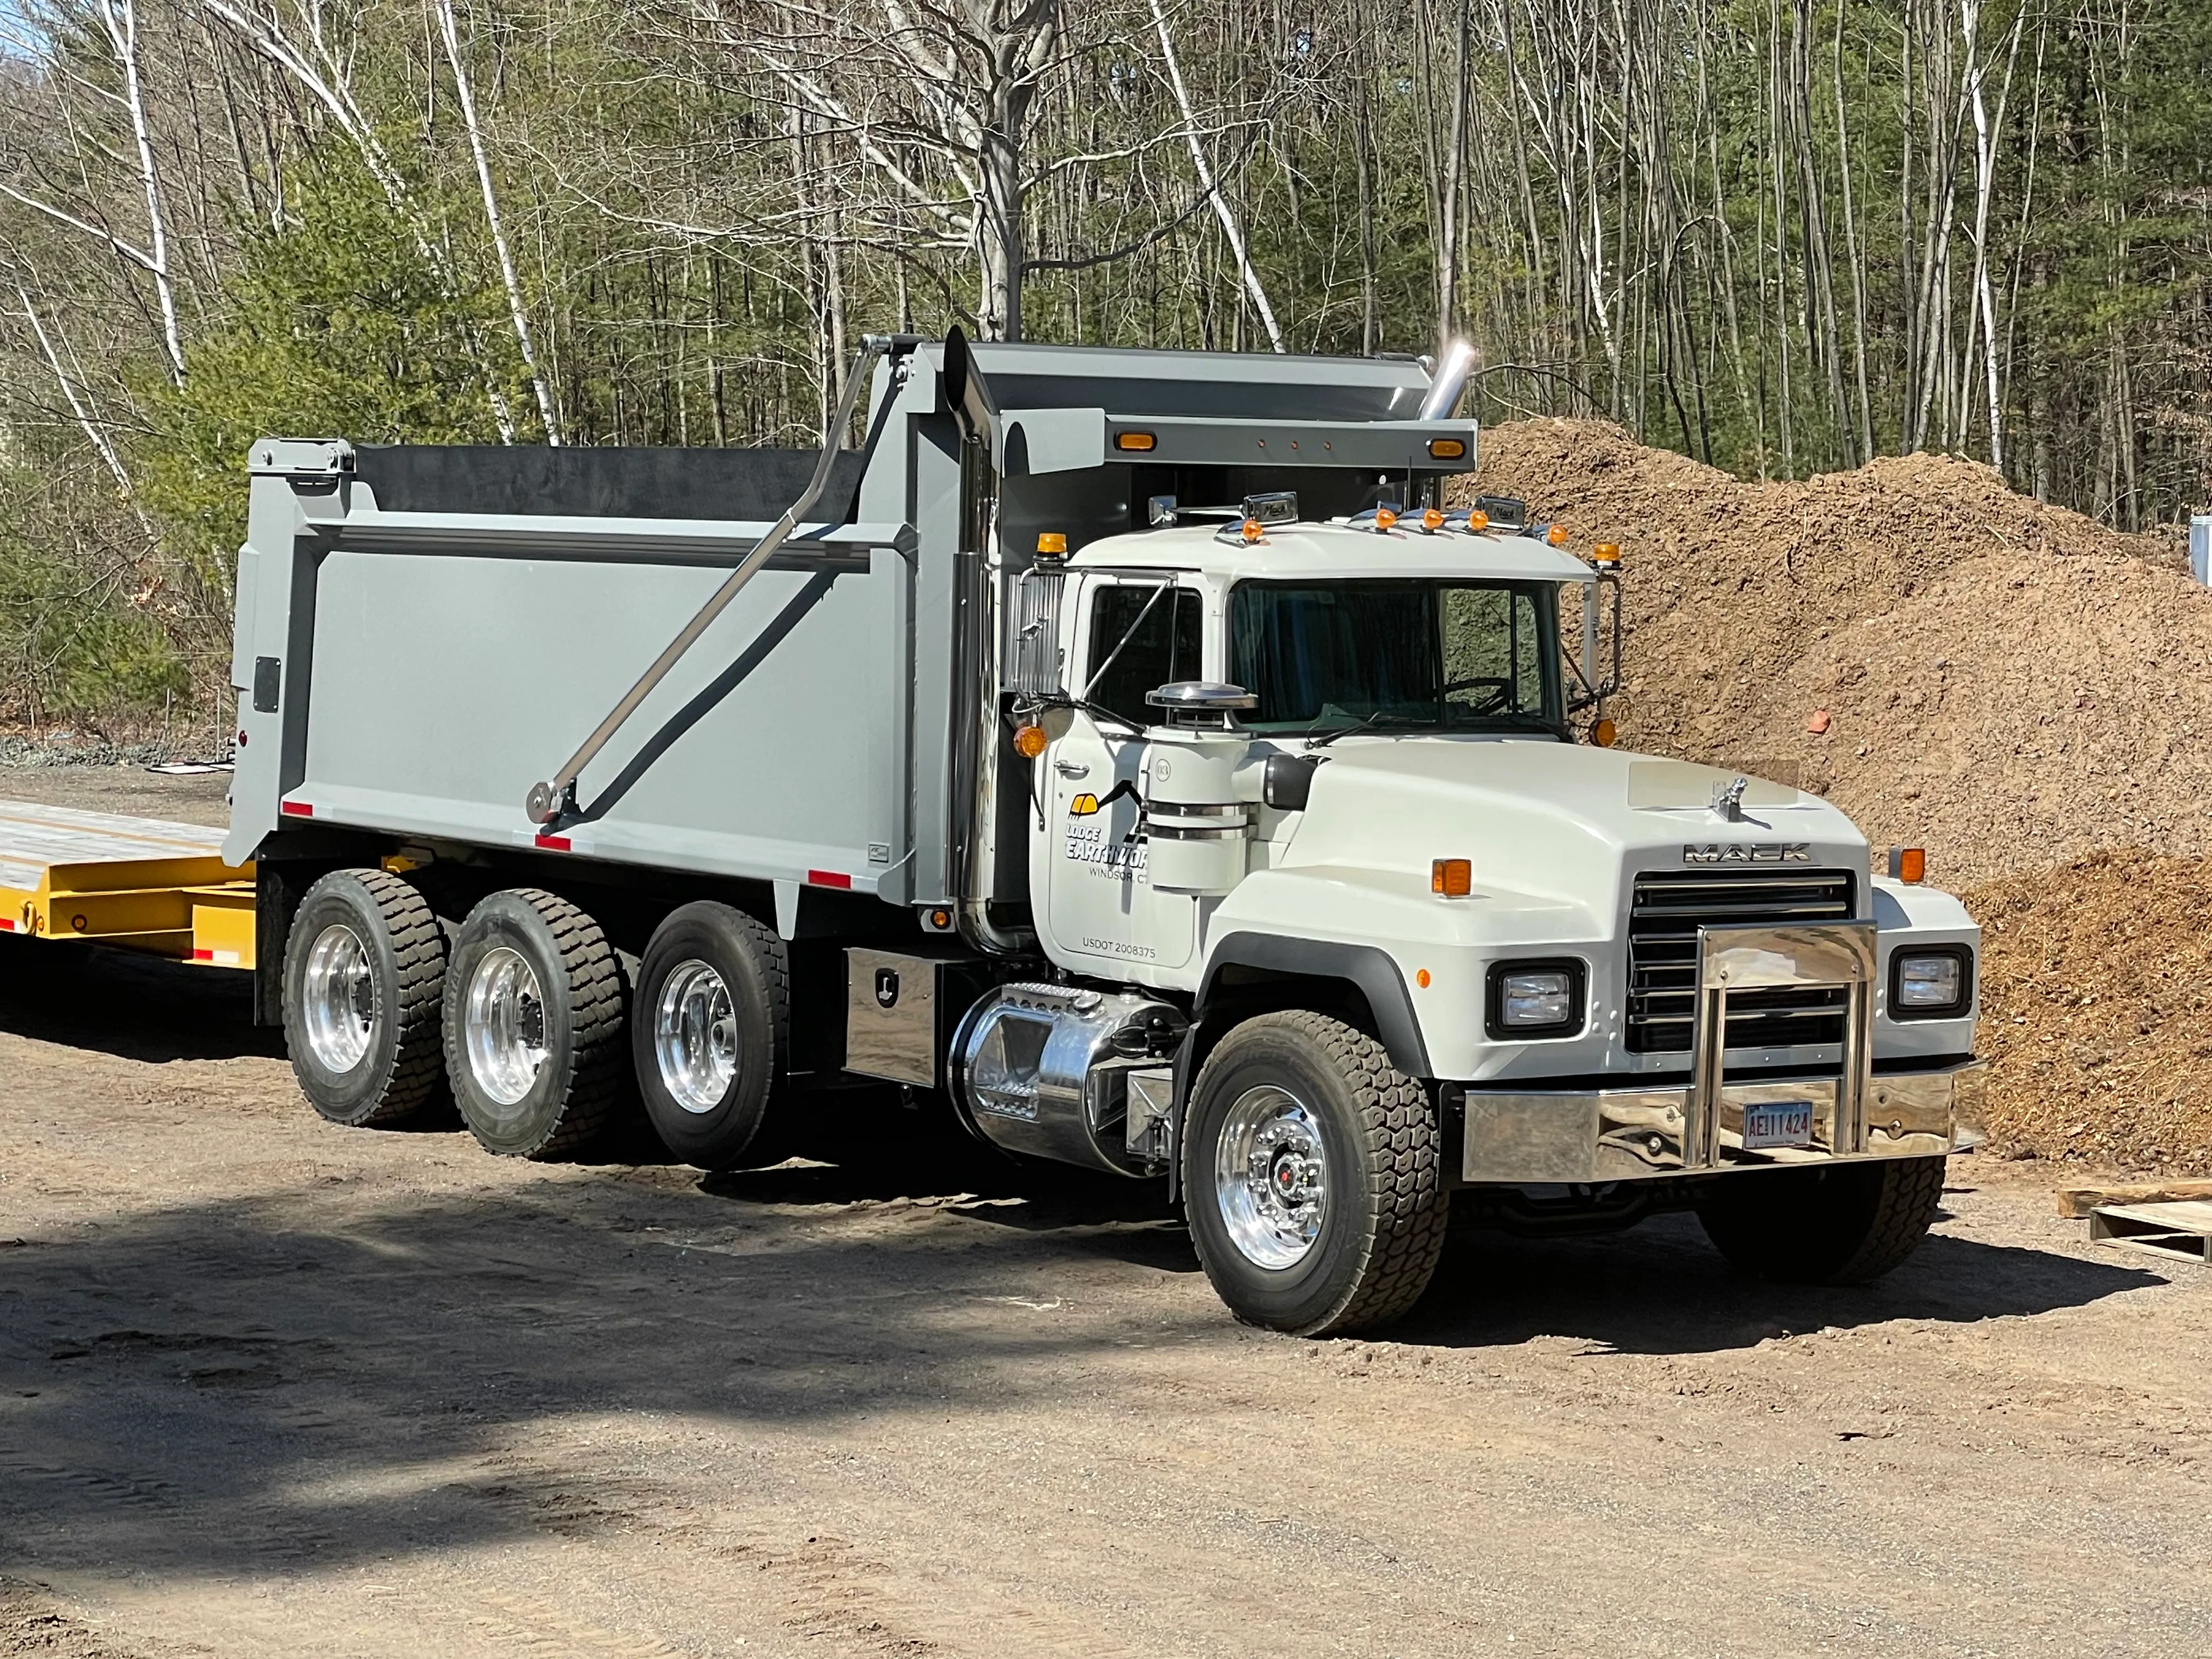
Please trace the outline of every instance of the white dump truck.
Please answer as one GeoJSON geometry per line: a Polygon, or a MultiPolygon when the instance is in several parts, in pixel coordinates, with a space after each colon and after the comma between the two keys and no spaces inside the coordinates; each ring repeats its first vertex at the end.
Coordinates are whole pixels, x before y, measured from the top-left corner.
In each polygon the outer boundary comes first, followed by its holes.
{"type": "Polygon", "coordinates": [[[227,861],[252,866],[257,1006],[284,1030],[307,1098],[341,1124],[389,1123],[446,1093],[490,1151],[553,1158],[639,1108],[679,1159],[726,1168],[860,1080],[895,1087],[1006,1152],[1164,1183],[1221,1297],[1247,1321],[1312,1335],[1376,1327],[1409,1309],[1431,1275],[1452,1208],[1509,1225],[1569,1231],[1686,1208],[1742,1269],[1790,1280],[1858,1280],[1902,1261],[1934,1215],[1947,1158],[1973,1115],[1977,927],[1814,794],[1606,746],[1620,641],[1614,561],[1496,499],[1450,507],[1478,434],[1455,413],[1464,372],[1395,362],[870,338],[821,452],[380,447],[283,438],[257,443],[236,617],[237,768],[227,861]]]}

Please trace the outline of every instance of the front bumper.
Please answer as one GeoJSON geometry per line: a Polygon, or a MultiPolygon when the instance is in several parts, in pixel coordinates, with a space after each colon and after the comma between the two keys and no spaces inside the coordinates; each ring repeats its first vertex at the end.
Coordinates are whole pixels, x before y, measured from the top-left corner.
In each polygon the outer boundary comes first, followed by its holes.
{"type": "Polygon", "coordinates": [[[1985,1062],[1978,1060],[1937,1070],[1874,1076],[1853,1150],[1837,1150],[1833,1133],[1836,1079],[1823,1079],[1723,1084],[1712,1156],[1697,1162],[1684,1155],[1688,1087],[1508,1092],[1468,1089],[1462,1179],[1468,1183],[1584,1183],[1874,1158],[1945,1155],[1968,1141],[1980,1129],[1985,1062]],[[1743,1109],[1748,1104],[1806,1101],[1813,1103],[1813,1142],[1809,1146],[1747,1150],[1742,1146],[1743,1109]]]}
{"type": "Polygon", "coordinates": [[[1874,1073],[1872,1047],[1875,939],[1870,922],[1812,926],[1701,928],[1698,986],[1689,1083],[1683,1086],[1562,1090],[1466,1088],[1462,1180],[1470,1183],[1587,1183],[1864,1159],[1948,1155],[1980,1121],[1984,1063],[1978,1060],[1919,1072],[1874,1073]],[[1838,986],[1848,993],[1839,1066],[1834,1077],[1730,1082],[1723,1061],[1729,992],[1784,986],[1838,986]],[[1810,1105],[1810,1128],[1801,1145],[1746,1146],[1745,1108],[1769,1103],[1810,1105]]]}

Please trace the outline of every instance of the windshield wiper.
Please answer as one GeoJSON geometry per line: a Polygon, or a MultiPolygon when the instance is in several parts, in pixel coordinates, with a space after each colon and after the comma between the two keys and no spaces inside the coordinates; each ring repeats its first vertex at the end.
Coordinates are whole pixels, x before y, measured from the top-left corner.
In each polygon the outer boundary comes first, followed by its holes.
{"type": "Polygon", "coordinates": [[[1313,748],[1323,747],[1342,737],[1367,732],[1386,722],[1418,725],[1425,723],[1423,717],[1376,711],[1352,725],[1328,731],[1325,735],[1319,735],[1322,729],[1317,726],[1299,734],[1313,748]]]}

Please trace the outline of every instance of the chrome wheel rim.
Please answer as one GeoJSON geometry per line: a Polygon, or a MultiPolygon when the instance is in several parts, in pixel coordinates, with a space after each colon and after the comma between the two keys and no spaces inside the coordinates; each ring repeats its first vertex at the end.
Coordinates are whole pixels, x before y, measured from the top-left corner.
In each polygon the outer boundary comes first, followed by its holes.
{"type": "Polygon", "coordinates": [[[373,1043],[377,1016],[374,981],[368,951],[357,933],[343,923],[326,927],[311,945],[302,979],[301,997],[304,1032],[310,1051],[319,1064],[331,1073],[344,1074],[360,1064],[373,1043]]]}
{"type": "Polygon", "coordinates": [[[465,1014],[465,1046],[473,1078],[495,1103],[512,1106],[520,1102],[533,1085],[547,1056],[544,1006],[539,981],[528,961],[512,948],[499,946],[486,952],[475,967],[471,978],[465,1014]]]}
{"type": "Polygon", "coordinates": [[[1272,1085],[1248,1090],[1231,1106],[1217,1143],[1215,1182],[1218,1208],[1231,1241],[1246,1258],[1262,1268],[1281,1270],[1299,1265],[1313,1250],[1326,1219],[1329,1194],[1328,1158],[1319,1123],[1309,1108],[1285,1090],[1272,1085]]]}
{"type": "Polygon", "coordinates": [[[654,1017],[654,1049],[660,1079],[675,1103],[688,1114],[705,1114],[721,1105],[737,1073],[738,1060],[734,1011],[729,988],[717,969],[703,960],[691,959],[681,963],[667,976],[657,1001],[654,1017]]]}

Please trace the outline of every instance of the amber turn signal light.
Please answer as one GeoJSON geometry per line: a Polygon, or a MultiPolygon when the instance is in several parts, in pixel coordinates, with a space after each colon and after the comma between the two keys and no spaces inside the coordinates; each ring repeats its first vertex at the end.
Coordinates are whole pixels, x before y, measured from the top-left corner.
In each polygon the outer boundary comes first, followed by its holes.
{"type": "Polygon", "coordinates": [[[1610,748],[1616,742],[1617,732],[1615,725],[1611,718],[1600,718],[1593,726],[1590,735],[1590,741],[1595,747],[1610,748]]]}
{"type": "Polygon", "coordinates": [[[1157,441],[1155,434],[1140,431],[1122,431],[1115,434],[1115,447],[1119,451],[1141,453],[1152,451],[1156,447],[1157,441]]]}
{"type": "Polygon", "coordinates": [[[1432,861],[1431,893],[1449,897],[1468,896],[1472,890],[1471,860],[1464,859],[1443,859],[1432,861]]]}
{"type": "Polygon", "coordinates": [[[1908,884],[1917,884],[1924,882],[1926,872],[1926,855],[1923,848],[1893,847],[1889,851],[1889,873],[1893,878],[1908,884]]]}
{"type": "Polygon", "coordinates": [[[1013,746],[1017,753],[1025,759],[1034,760],[1042,754],[1048,745],[1048,735],[1042,727],[1034,725],[1024,725],[1017,729],[1013,737],[1013,746]]]}
{"type": "Polygon", "coordinates": [[[1466,445],[1463,440],[1451,438],[1437,438],[1429,441],[1427,447],[1432,458],[1441,459],[1462,459],[1466,455],[1466,445]]]}

